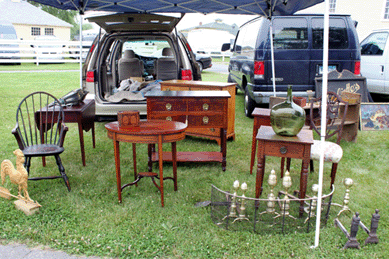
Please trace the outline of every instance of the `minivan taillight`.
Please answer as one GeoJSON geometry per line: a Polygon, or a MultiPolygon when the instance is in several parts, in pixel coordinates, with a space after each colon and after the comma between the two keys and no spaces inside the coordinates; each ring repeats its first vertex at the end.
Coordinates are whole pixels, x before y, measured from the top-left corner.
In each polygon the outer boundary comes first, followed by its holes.
{"type": "Polygon", "coordinates": [[[86,78],[86,82],[94,82],[94,71],[87,71],[86,78]]]}
{"type": "Polygon", "coordinates": [[[257,79],[263,79],[264,77],[265,66],[264,61],[255,61],[254,64],[254,78],[257,79]]]}
{"type": "Polygon", "coordinates": [[[184,80],[192,80],[192,71],[189,69],[184,69],[182,70],[181,71],[181,79],[184,80]]]}
{"type": "Polygon", "coordinates": [[[355,61],[354,74],[356,75],[360,75],[360,64],[361,66],[360,61],[355,61]]]}

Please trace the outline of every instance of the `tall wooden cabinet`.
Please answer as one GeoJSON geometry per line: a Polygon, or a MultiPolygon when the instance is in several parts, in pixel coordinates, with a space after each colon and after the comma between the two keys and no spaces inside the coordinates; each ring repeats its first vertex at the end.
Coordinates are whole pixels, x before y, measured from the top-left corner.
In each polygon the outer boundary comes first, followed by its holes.
{"type": "MultiPolygon", "coordinates": [[[[231,97],[228,100],[228,111],[227,116],[228,120],[227,133],[227,139],[235,139],[235,134],[234,130],[235,126],[235,95],[236,83],[205,82],[201,81],[174,80],[169,80],[161,82],[161,90],[166,91],[228,91],[231,97]]],[[[219,145],[221,144],[220,135],[218,130],[214,128],[188,128],[186,132],[187,135],[209,138],[210,139],[216,140],[219,145]]]]}

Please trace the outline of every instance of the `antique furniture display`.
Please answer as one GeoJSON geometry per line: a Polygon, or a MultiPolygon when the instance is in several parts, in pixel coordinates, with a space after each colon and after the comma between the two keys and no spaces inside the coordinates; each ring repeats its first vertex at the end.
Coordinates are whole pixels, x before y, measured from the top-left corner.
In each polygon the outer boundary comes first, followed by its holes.
{"type": "MultiPolygon", "coordinates": [[[[147,103],[147,118],[150,120],[156,119],[178,121],[188,124],[188,129],[213,128],[218,128],[221,141],[220,148],[220,152],[177,152],[177,161],[182,162],[220,162],[222,165],[222,170],[225,171],[226,167],[226,155],[227,153],[226,134],[228,122],[228,101],[230,94],[226,91],[154,91],[146,93],[147,103]]],[[[172,161],[171,152],[163,152],[163,161],[172,161]]],[[[153,151],[151,162],[159,160],[153,151]]],[[[151,163],[148,165],[151,169],[151,163]]]]}
{"type": "MultiPolygon", "coordinates": [[[[228,91],[231,97],[228,100],[228,111],[227,115],[228,119],[227,134],[227,139],[235,139],[235,103],[236,83],[205,82],[201,81],[175,80],[169,80],[161,82],[161,90],[174,91],[211,91],[228,91]]],[[[202,137],[213,139],[217,141],[219,145],[221,144],[220,133],[214,128],[189,128],[186,132],[187,135],[202,137]]]]}
{"type": "MultiPolygon", "coordinates": [[[[300,187],[299,198],[304,200],[307,186],[308,169],[310,158],[311,146],[313,143],[313,136],[312,131],[303,129],[295,137],[286,137],[277,135],[273,130],[271,126],[263,126],[259,128],[256,139],[258,143],[258,153],[257,158],[258,160],[256,180],[256,199],[261,195],[263,187],[262,186],[265,170],[265,162],[266,156],[271,156],[302,159],[302,166],[300,178],[300,187]]],[[[304,209],[304,205],[301,201],[300,208],[300,216],[302,216],[304,209]]]]}
{"type": "Polygon", "coordinates": [[[43,92],[34,92],[23,99],[17,108],[16,121],[16,126],[12,131],[17,141],[19,148],[23,153],[25,157],[25,168],[30,175],[31,157],[39,157],[54,156],[60,172],[60,176],[36,177],[28,179],[30,180],[37,180],[62,178],[64,181],[69,191],[71,190],[68,178],[66,174],[59,155],[64,151],[63,145],[66,133],[68,129],[64,122],[64,113],[62,107],[57,99],[49,93],[43,92]],[[44,108],[50,106],[50,111],[44,108]]]}
{"type": "Polygon", "coordinates": [[[105,125],[108,137],[113,140],[114,148],[116,173],[118,197],[119,202],[122,203],[122,190],[126,187],[137,183],[142,177],[151,177],[154,184],[159,190],[161,195],[161,206],[164,207],[164,187],[163,183],[165,179],[172,179],[174,182],[174,190],[177,191],[177,161],[176,142],[185,138],[185,131],[187,127],[184,123],[162,120],[154,120],[150,121],[140,121],[138,126],[119,127],[119,122],[112,122],[105,125]],[[136,143],[154,144],[158,144],[158,157],[162,158],[162,159],[159,159],[159,174],[151,172],[137,172],[136,157],[136,143]],[[135,181],[129,184],[121,185],[120,151],[119,146],[119,142],[127,142],[132,143],[134,170],[134,175],[135,181]],[[162,143],[172,143],[173,177],[164,177],[163,174],[163,156],[162,143]],[[159,187],[154,178],[158,178],[160,180],[159,187]]]}

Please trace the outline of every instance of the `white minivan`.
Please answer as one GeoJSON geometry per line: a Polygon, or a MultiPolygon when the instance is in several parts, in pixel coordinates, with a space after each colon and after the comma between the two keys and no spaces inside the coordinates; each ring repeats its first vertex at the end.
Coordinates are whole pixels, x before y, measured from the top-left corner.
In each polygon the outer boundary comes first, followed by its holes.
{"type": "Polygon", "coordinates": [[[361,42],[361,75],[367,78],[367,87],[370,93],[389,95],[389,42],[388,38],[389,34],[389,29],[382,29],[374,31],[361,42]]]}

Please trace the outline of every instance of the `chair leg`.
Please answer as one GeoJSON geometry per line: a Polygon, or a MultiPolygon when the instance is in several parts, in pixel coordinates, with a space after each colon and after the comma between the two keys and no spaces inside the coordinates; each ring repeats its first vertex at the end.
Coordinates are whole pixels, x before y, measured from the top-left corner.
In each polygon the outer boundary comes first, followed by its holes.
{"type": "Polygon", "coordinates": [[[60,158],[59,155],[57,155],[55,156],[56,162],[57,164],[61,175],[64,181],[66,186],[67,186],[69,192],[71,190],[69,181],[67,176],[65,172],[65,170],[63,166],[60,158]]]}
{"type": "Polygon", "coordinates": [[[24,166],[28,173],[29,176],[29,171],[31,163],[31,157],[25,157],[25,161],[24,166]]]}
{"type": "Polygon", "coordinates": [[[312,159],[310,161],[310,172],[313,173],[314,171],[314,163],[312,159]]]}
{"type": "Polygon", "coordinates": [[[334,185],[336,175],[337,169],[338,164],[337,163],[333,163],[332,165],[331,174],[331,183],[330,187],[332,190],[333,183],[334,185]]]}

